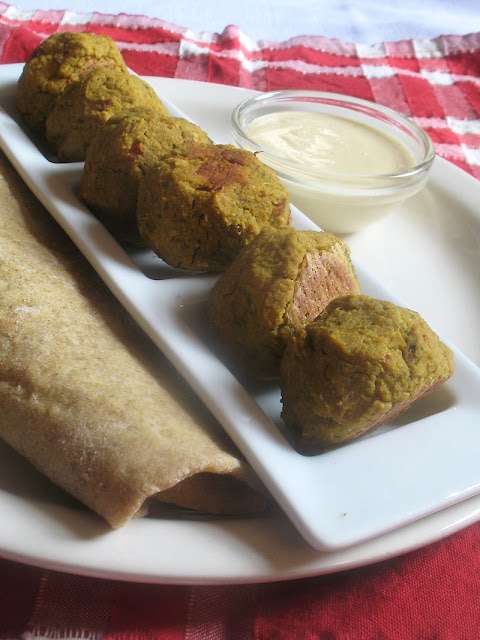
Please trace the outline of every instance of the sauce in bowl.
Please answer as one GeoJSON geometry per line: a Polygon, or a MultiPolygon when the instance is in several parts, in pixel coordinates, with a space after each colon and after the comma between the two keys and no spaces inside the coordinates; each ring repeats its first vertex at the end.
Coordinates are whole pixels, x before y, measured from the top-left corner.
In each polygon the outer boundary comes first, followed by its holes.
{"type": "Polygon", "coordinates": [[[295,111],[283,111],[262,116],[251,123],[246,130],[247,136],[267,150],[299,164],[329,171],[351,174],[397,174],[414,167],[416,163],[413,154],[404,144],[392,136],[371,126],[339,116],[322,113],[295,111]]]}
{"type": "Polygon", "coordinates": [[[258,94],[241,102],[232,112],[232,138],[234,143],[257,154],[259,159],[274,170],[287,189],[292,203],[324,230],[339,234],[357,231],[388,215],[405,200],[422,189],[426,182],[435,156],[435,149],[428,135],[410,119],[388,108],[363,99],[325,92],[288,90],[258,94]]]}

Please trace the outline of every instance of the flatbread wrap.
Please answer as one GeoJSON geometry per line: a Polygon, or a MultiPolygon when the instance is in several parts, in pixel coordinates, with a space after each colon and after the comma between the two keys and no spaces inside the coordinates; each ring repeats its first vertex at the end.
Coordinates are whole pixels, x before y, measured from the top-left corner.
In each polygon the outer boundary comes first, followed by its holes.
{"type": "Polygon", "coordinates": [[[265,507],[265,497],[257,479],[215,421],[184,382],[123,309],[69,239],[25,186],[4,156],[0,154],[0,437],[56,484],[103,517],[114,529],[125,524],[133,516],[146,514],[153,499],[199,510],[223,513],[257,512],[265,507]]]}

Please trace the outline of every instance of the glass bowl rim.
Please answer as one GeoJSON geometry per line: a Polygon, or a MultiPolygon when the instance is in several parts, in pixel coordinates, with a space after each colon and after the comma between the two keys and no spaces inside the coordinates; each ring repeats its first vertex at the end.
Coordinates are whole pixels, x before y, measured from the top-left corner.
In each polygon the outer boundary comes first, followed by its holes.
{"type": "MultiPolygon", "coordinates": [[[[342,179],[357,184],[361,181],[372,181],[387,180],[403,182],[407,180],[414,180],[428,171],[432,164],[436,154],[434,145],[429,135],[411,119],[388,107],[371,101],[339,93],[310,90],[277,90],[268,92],[263,92],[245,99],[234,108],[231,115],[231,125],[234,139],[245,141],[252,148],[254,153],[262,153],[285,166],[299,173],[304,172],[324,179],[330,177],[334,180],[342,179]],[[366,174],[326,170],[313,168],[309,165],[298,163],[266,149],[253,140],[249,138],[241,124],[241,117],[248,110],[259,106],[271,104],[286,104],[290,102],[307,102],[331,105],[362,112],[372,118],[376,118],[405,130],[413,138],[422,145],[424,150],[422,160],[407,170],[398,173],[372,174],[366,174]]],[[[276,170],[285,178],[293,182],[314,184],[314,178],[304,181],[299,178],[295,178],[280,169],[276,170]]]]}

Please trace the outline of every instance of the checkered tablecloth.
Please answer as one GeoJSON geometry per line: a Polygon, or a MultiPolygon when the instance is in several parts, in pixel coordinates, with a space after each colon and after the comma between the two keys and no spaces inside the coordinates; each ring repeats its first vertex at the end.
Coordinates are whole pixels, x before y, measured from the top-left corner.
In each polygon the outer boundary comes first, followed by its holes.
{"type": "Polygon", "coordinates": [[[4,63],[24,61],[41,40],[57,30],[86,30],[109,35],[117,42],[128,65],[138,74],[191,79],[256,89],[263,91],[291,88],[340,92],[380,103],[411,117],[430,134],[440,155],[480,178],[480,33],[458,36],[441,36],[432,40],[410,40],[369,45],[349,43],[323,37],[301,36],[284,42],[252,41],[234,26],[227,27],[222,33],[197,33],[154,19],[123,15],[118,16],[51,11],[22,14],[9,5],[0,3],[0,60],[4,63]]]}
{"type": "Polygon", "coordinates": [[[398,559],[334,575],[272,584],[213,586],[172,586],[131,583],[68,575],[0,560],[0,638],[7,640],[79,639],[98,640],[441,640],[477,640],[480,636],[480,532],[478,524],[442,541],[398,559]]]}
{"type": "MultiPolygon", "coordinates": [[[[456,534],[406,556],[375,565],[334,575],[276,584],[214,587],[145,585],[69,575],[0,560],[0,639],[77,638],[132,640],[156,639],[169,640],[303,639],[346,640],[480,640],[480,527],[473,525],[456,534]]],[[[284,42],[254,42],[232,25],[220,34],[197,33],[150,18],[50,11],[22,14],[12,6],[0,3],[0,59],[2,63],[24,62],[40,41],[57,30],[83,30],[107,34],[117,42],[128,65],[139,74],[199,80],[264,90],[304,88],[343,93],[379,102],[413,118],[432,138],[439,154],[480,179],[480,34],[442,36],[432,40],[411,40],[367,46],[321,37],[297,37],[284,42]]]]}

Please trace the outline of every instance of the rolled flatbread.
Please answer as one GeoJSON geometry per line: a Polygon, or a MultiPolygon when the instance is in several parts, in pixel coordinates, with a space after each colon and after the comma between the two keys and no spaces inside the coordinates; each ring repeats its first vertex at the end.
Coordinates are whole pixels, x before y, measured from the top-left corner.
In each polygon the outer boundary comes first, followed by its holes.
{"type": "Polygon", "coordinates": [[[69,239],[25,186],[4,156],[0,154],[0,437],[54,482],[103,517],[114,528],[124,525],[132,516],[145,514],[152,499],[173,503],[190,508],[223,513],[240,513],[262,510],[266,503],[257,479],[215,421],[157,349],[138,328],[69,239]]]}

